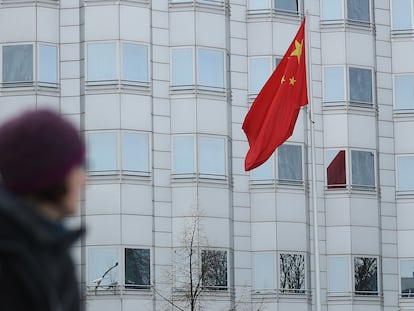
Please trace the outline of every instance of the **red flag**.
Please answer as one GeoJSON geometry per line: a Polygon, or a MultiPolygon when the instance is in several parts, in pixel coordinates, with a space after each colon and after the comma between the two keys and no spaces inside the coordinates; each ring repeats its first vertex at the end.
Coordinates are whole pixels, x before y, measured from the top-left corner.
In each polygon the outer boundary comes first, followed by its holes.
{"type": "Polygon", "coordinates": [[[246,116],[242,127],[247,137],[250,148],[245,159],[245,170],[248,171],[261,165],[268,159],[278,146],[282,145],[292,134],[301,106],[308,104],[306,76],[305,43],[305,19],[304,19],[295,37],[280,63],[265,84],[254,101],[249,111],[246,116]]]}

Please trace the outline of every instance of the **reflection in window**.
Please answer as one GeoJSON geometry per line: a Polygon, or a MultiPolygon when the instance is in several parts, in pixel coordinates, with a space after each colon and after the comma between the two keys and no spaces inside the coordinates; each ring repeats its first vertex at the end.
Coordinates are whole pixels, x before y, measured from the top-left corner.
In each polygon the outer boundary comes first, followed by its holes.
{"type": "Polygon", "coordinates": [[[258,167],[252,170],[251,173],[251,179],[255,181],[273,180],[274,176],[273,171],[274,173],[273,166],[273,157],[270,157],[268,160],[258,167]]]}
{"type": "Polygon", "coordinates": [[[342,9],[342,0],[323,0],[322,13],[322,19],[325,20],[338,20],[343,18],[342,9]]]}
{"type": "Polygon", "coordinates": [[[324,67],[324,100],[325,104],[329,104],[342,103],[345,101],[344,78],[344,67],[324,67]]]}
{"type": "Polygon", "coordinates": [[[400,31],[413,29],[412,28],[412,12],[411,10],[412,0],[392,0],[392,26],[393,30],[400,30],[400,31]]]}
{"type": "Polygon", "coordinates": [[[370,0],[347,0],[347,7],[348,19],[354,21],[362,22],[366,22],[369,23],[370,21],[370,0]]]}
{"type": "Polygon", "coordinates": [[[203,49],[199,48],[198,51],[198,84],[202,86],[215,87],[224,87],[224,57],[223,52],[215,50],[207,49],[203,49]]]}
{"type": "Polygon", "coordinates": [[[352,185],[354,186],[371,187],[375,187],[374,157],[374,153],[370,152],[353,150],[351,151],[352,167],[352,185]]]}
{"type": "Polygon", "coordinates": [[[270,253],[254,253],[254,287],[256,290],[271,289],[275,289],[275,259],[274,254],[270,253]]]}
{"type": "Polygon", "coordinates": [[[227,252],[219,250],[202,250],[201,256],[202,258],[202,263],[201,267],[202,279],[203,286],[209,289],[218,290],[223,290],[227,289],[227,252]]]}
{"type": "Polygon", "coordinates": [[[178,48],[172,50],[172,86],[179,86],[192,85],[194,84],[193,75],[193,50],[190,48],[178,48]]]}
{"type": "Polygon", "coordinates": [[[305,293],[305,262],[304,255],[300,254],[280,254],[280,291],[283,293],[305,293]]]}
{"type": "Polygon", "coordinates": [[[394,89],[395,103],[395,108],[403,110],[408,109],[414,109],[414,75],[396,75],[394,81],[395,85],[394,89]]]}
{"type": "Polygon", "coordinates": [[[123,132],[122,136],[123,140],[122,153],[122,168],[123,170],[131,173],[136,172],[149,172],[149,162],[148,139],[148,134],[143,134],[128,132],[123,132]]]}
{"type": "Polygon", "coordinates": [[[260,58],[251,58],[249,62],[249,76],[250,90],[250,94],[258,94],[262,88],[269,77],[271,72],[271,57],[262,57],[260,58]]]}
{"type": "Polygon", "coordinates": [[[372,73],[370,69],[358,68],[354,67],[350,67],[349,70],[350,99],[350,101],[353,103],[372,104],[372,73]]]}
{"type": "Polygon", "coordinates": [[[414,190],[414,156],[400,156],[398,157],[397,158],[397,183],[398,191],[410,191],[414,190]]]}
{"type": "Polygon", "coordinates": [[[346,169],[345,154],[345,150],[340,150],[338,151],[328,151],[326,155],[327,157],[327,183],[328,189],[339,188],[346,188],[346,169]]]}
{"type": "Polygon", "coordinates": [[[278,148],[278,178],[280,181],[293,182],[302,182],[302,146],[296,145],[284,144],[278,148]]]}
{"type": "Polygon", "coordinates": [[[414,260],[401,260],[400,262],[400,266],[401,288],[401,296],[404,297],[414,297],[414,260]]]}
{"type": "Polygon", "coordinates": [[[173,170],[174,174],[192,174],[195,172],[194,157],[194,136],[177,136],[173,138],[173,170]]]}
{"type": "Polygon", "coordinates": [[[148,55],[147,46],[143,45],[128,43],[122,43],[122,80],[128,81],[141,82],[148,82],[148,55]]]}
{"type": "Polygon", "coordinates": [[[125,286],[128,288],[149,288],[150,284],[150,249],[137,249],[125,248],[125,286]]]}
{"type": "Polygon", "coordinates": [[[350,288],[349,283],[350,276],[349,269],[349,261],[348,257],[328,257],[328,270],[329,282],[328,284],[330,293],[342,293],[349,292],[350,288]]]}
{"type": "Polygon", "coordinates": [[[88,76],[88,81],[109,81],[117,79],[117,60],[116,43],[94,43],[92,44],[88,44],[87,49],[87,54],[88,58],[87,62],[88,76]]]}
{"type": "Polygon", "coordinates": [[[38,72],[39,77],[39,82],[44,83],[53,84],[57,84],[57,65],[58,61],[57,56],[57,46],[39,44],[39,74],[38,72]]]}
{"type": "Polygon", "coordinates": [[[2,78],[3,83],[33,82],[33,45],[29,44],[21,45],[3,46],[2,78]]]}
{"type": "Polygon", "coordinates": [[[118,285],[119,280],[118,257],[118,250],[115,248],[90,248],[88,255],[88,285],[92,287],[96,287],[98,289],[108,289],[118,285]]]}
{"type": "Polygon", "coordinates": [[[94,133],[89,133],[88,136],[88,168],[90,172],[106,172],[106,174],[110,174],[118,168],[117,161],[117,134],[114,132],[98,132],[94,133]]]}
{"type": "Polygon", "coordinates": [[[296,0],[275,0],[275,9],[278,10],[289,12],[293,12],[297,13],[298,11],[298,1],[296,0]]]}
{"type": "Polygon", "coordinates": [[[200,174],[213,175],[219,175],[223,176],[226,174],[225,169],[225,140],[222,138],[218,138],[203,136],[199,137],[199,170],[200,174]]]}
{"type": "Polygon", "coordinates": [[[378,291],[377,264],[377,259],[368,257],[354,257],[354,268],[355,290],[355,295],[377,295],[378,291]]]}

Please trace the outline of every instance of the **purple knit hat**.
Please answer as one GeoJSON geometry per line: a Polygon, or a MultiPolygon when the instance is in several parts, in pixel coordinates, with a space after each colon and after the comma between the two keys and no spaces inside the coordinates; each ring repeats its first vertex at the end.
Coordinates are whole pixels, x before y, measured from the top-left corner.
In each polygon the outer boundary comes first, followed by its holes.
{"type": "Polygon", "coordinates": [[[62,182],[72,168],[83,163],[85,156],[85,146],[83,141],[75,127],[56,113],[51,111],[42,109],[37,111],[29,111],[3,124],[0,128],[0,180],[6,189],[16,194],[32,194],[46,189],[57,183],[62,182]]]}

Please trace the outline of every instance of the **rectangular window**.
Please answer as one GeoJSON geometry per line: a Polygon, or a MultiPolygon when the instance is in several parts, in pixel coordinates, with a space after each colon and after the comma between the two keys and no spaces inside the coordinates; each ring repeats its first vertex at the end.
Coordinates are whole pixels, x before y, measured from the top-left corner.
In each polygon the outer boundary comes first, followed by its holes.
{"type": "Polygon", "coordinates": [[[126,81],[139,82],[148,82],[148,50],[147,46],[138,44],[126,43],[122,43],[122,80],[126,81]]]}
{"type": "Polygon", "coordinates": [[[338,20],[343,19],[343,9],[342,0],[323,0],[322,7],[322,19],[325,20],[338,20]]]}
{"type": "Polygon", "coordinates": [[[344,74],[344,67],[324,67],[324,104],[342,104],[345,100],[344,74]]]}
{"type": "Polygon", "coordinates": [[[224,53],[220,51],[208,49],[203,49],[199,48],[198,51],[198,64],[197,68],[198,72],[198,85],[203,86],[211,87],[224,88],[224,53]]]}
{"type": "Polygon", "coordinates": [[[400,262],[400,266],[401,288],[401,296],[406,298],[410,297],[414,297],[414,260],[401,260],[400,262]]]}
{"type": "Polygon", "coordinates": [[[2,75],[2,79],[3,83],[10,83],[29,82],[33,81],[33,44],[25,44],[23,45],[19,45],[3,46],[2,53],[3,51],[3,57],[2,66],[3,70],[2,75]]]}
{"type": "Polygon", "coordinates": [[[414,189],[414,156],[398,156],[397,159],[397,187],[398,191],[413,191],[414,189]]]}
{"type": "Polygon", "coordinates": [[[202,279],[203,286],[209,289],[218,290],[226,290],[228,285],[227,268],[227,251],[215,250],[202,250],[201,256],[202,258],[202,263],[201,267],[202,279]]]}
{"type": "Polygon", "coordinates": [[[267,161],[260,166],[256,168],[251,171],[251,179],[255,181],[270,181],[274,179],[273,158],[274,157],[270,157],[267,161]]]}
{"type": "Polygon", "coordinates": [[[199,139],[199,172],[200,174],[220,176],[226,176],[226,163],[225,159],[226,155],[225,150],[225,139],[221,138],[217,138],[204,136],[200,136],[199,139]]]}
{"type": "Polygon", "coordinates": [[[112,81],[118,79],[117,70],[117,47],[116,43],[92,43],[87,45],[87,59],[88,81],[112,81]]]}
{"type": "Polygon", "coordinates": [[[150,288],[150,249],[139,249],[125,248],[125,284],[126,288],[150,288]]]}
{"type": "Polygon", "coordinates": [[[359,68],[353,67],[349,67],[349,80],[350,96],[350,100],[352,103],[365,104],[372,104],[372,71],[369,69],[359,68]]]}
{"type": "Polygon", "coordinates": [[[302,182],[302,147],[298,145],[284,144],[279,147],[277,152],[278,156],[278,177],[279,181],[291,183],[298,183],[302,182]]]}
{"type": "Polygon", "coordinates": [[[412,0],[392,0],[392,26],[393,30],[401,31],[408,30],[412,29],[412,0]]]}
{"type": "Polygon", "coordinates": [[[300,254],[289,254],[280,254],[280,289],[281,293],[292,293],[301,294],[305,293],[305,260],[304,255],[300,254]]]}
{"type": "Polygon", "coordinates": [[[370,0],[346,0],[347,2],[347,18],[352,21],[354,21],[368,23],[370,22],[370,0]]]}
{"type": "Polygon", "coordinates": [[[268,290],[275,289],[275,258],[274,254],[270,253],[254,253],[254,288],[257,290],[268,290]]]}
{"type": "Polygon", "coordinates": [[[90,173],[95,174],[98,172],[104,174],[112,174],[118,169],[117,144],[117,132],[94,132],[88,134],[88,168],[90,173]]]}
{"type": "Polygon", "coordinates": [[[97,289],[110,289],[117,286],[119,282],[119,277],[118,260],[119,256],[117,248],[90,248],[88,252],[88,286],[97,289]]]}
{"type": "Polygon", "coordinates": [[[249,78],[250,94],[258,94],[263,87],[269,77],[271,73],[271,57],[257,57],[249,59],[249,78]]]}
{"type": "Polygon", "coordinates": [[[378,288],[377,265],[377,259],[368,257],[354,257],[354,267],[355,295],[378,295],[378,288]]]}
{"type": "Polygon", "coordinates": [[[195,174],[194,155],[194,136],[177,136],[173,138],[173,170],[174,174],[186,175],[187,174],[195,174]]]}
{"type": "Polygon", "coordinates": [[[40,44],[39,47],[39,62],[38,79],[40,83],[55,85],[57,84],[58,77],[58,71],[57,67],[58,61],[57,47],[52,45],[48,45],[40,44]]]}
{"type": "Polygon", "coordinates": [[[374,153],[372,152],[352,150],[351,152],[352,168],[352,186],[361,187],[371,187],[369,188],[375,187],[375,178],[374,157],[374,153]]]}
{"type": "Polygon", "coordinates": [[[328,189],[341,188],[346,188],[346,156],[345,150],[336,150],[334,151],[327,151],[326,155],[327,161],[327,183],[328,189]]]}
{"type": "Polygon", "coordinates": [[[249,10],[260,10],[269,9],[269,0],[249,0],[249,10]]]}
{"type": "Polygon", "coordinates": [[[399,109],[404,110],[414,109],[414,75],[396,75],[394,78],[394,91],[395,105],[395,109],[399,109]]]}
{"type": "Polygon", "coordinates": [[[122,153],[122,170],[130,173],[135,174],[138,172],[142,172],[146,173],[149,172],[149,143],[147,134],[143,134],[128,132],[123,132],[122,135],[123,140],[122,153]]]}
{"type": "Polygon", "coordinates": [[[328,257],[328,275],[329,277],[328,282],[328,286],[329,292],[333,294],[342,293],[348,293],[350,290],[349,282],[350,278],[349,266],[349,261],[348,257],[328,257]]]}
{"type": "Polygon", "coordinates": [[[275,9],[278,10],[291,13],[297,13],[298,11],[298,1],[296,0],[275,0],[275,9]]]}
{"type": "Polygon", "coordinates": [[[193,68],[193,48],[178,48],[172,50],[172,86],[188,86],[194,84],[193,73],[194,69],[193,68]]]}

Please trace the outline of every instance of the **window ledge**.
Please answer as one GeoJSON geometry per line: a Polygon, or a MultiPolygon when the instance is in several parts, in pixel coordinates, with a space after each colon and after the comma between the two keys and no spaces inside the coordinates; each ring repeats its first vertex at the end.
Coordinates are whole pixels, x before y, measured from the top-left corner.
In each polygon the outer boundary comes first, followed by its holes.
{"type": "Polygon", "coordinates": [[[410,121],[414,120],[414,109],[394,109],[393,114],[393,115],[395,119],[399,119],[403,120],[405,119],[410,121]]]}
{"type": "Polygon", "coordinates": [[[197,183],[202,184],[225,186],[229,186],[229,181],[227,176],[221,175],[214,175],[198,174],[193,173],[193,174],[171,174],[172,184],[177,186],[182,185],[189,185],[197,183]]]}
{"type": "Polygon", "coordinates": [[[8,7],[20,7],[37,6],[41,6],[53,8],[58,8],[59,6],[59,1],[53,0],[3,0],[2,6],[5,8],[8,7]]]}
{"type": "Polygon", "coordinates": [[[391,33],[392,40],[407,39],[412,39],[414,36],[414,29],[407,29],[403,30],[392,30],[391,33]]]}
{"type": "Polygon", "coordinates": [[[137,94],[149,95],[151,90],[149,82],[140,82],[122,81],[114,80],[112,81],[86,81],[86,94],[104,94],[109,92],[114,93],[118,93],[122,92],[123,93],[128,92],[132,93],[137,94]]]}
{"type": "Polygon", "coordinates": [[[277,21],[281,21],[294,24],[300,23],[303,18],[303,14],[299,12],[291,11],[286,11],[275,9],[259,9],[257,10],[248,10],[247,15],[248,20],[260,20],[277,21]]]}
{"type": "Polygon", "coordinates": [[[228,10],[229,6],[224,1],[206,1],[200,0],[188,1],[182,0],[184,1],[178,1],[170,2],[169,6],[172,12],[177,11],[201,11],[215,13],[220,13],[224,15],[228,10]]]}
{"type": "Polygon", "coordinates": [[[0,91],[2,95],[14,95],[17,93],[20,95],[32,95],[36,93],[43,95],[51,95],[51,96],[60,94],[60,84],[48,84],[32,82],[28,82],[26,83],[2,83],[0,91]]]}
{"type": "Polygon", "coordinates": [[[134,174],[129,173],[111,172],[88,172],[87,180],[88,184],[96,184],[121,183],[127,181],[132,183],[143,184],[150,184],[151,178],[151,174],[148,172],[144,173],[134,172],[134,174]]]}
{"type": "Polygon", "coordinates": [[[227,90],[224,88],[211,87],[199,86],[190,85],[186,86],[171,86],[170,89],[170,95],[174,97],[192,97],[196,96],[205,97],[209,97],[227,99],[227,90]]]}
{"type": "Polygon", "coordinates": [[[124,5],[137,6],[141,6],[148,7],[149,3],[149,0],[85,0],[85,6],[90,6],[109,5],[117,5],[119,4],[124,5]]]}
{"type": "MultiPolygon", "coordinates": [[[[414,190],[408,190],[404,191],[398,190],[396,192],[396,198],[400,200],[414,200],[414,190]]],[[[414,298],[414,293],[413,296],[414,298]]]]}
{"type": "Polygon", "coordinates": [[[330,188],[328,187],[333,187],[336,185],[331,185],[333,186],[325,186],[325,195],[330,196],[341,196],[346,195],[344,196],[354,195],[371,196],[375,197],[379,194],[376,187],[365,187],[353,186],[347,185],[341,188],[330,188]]]}
{"type": "Polygon", "coordinates": [[[320,26],[321,30],[330,31],[354,31],[367,33],[371,33],[371,34],[375,32],[375,25],[369,22],[356,21],[352,20],[342,19],[338,19],[340,20],[323,20],[320,22],[320,26]]]}
{"type": "Polygon", "coordinates": [[[347,113],[351,113],[361,115],[367,115],[376,116],[377,112],[376,106],[372,104],[366,104],[350,103],[344,102],[330,103],[324,102],[323,105],[323,111],[329,114],[347,113]]]}

